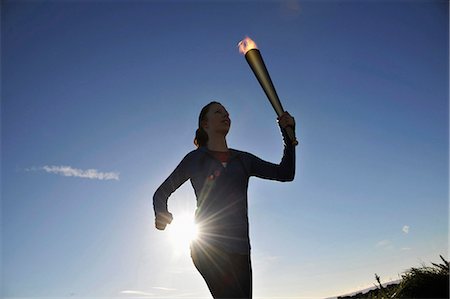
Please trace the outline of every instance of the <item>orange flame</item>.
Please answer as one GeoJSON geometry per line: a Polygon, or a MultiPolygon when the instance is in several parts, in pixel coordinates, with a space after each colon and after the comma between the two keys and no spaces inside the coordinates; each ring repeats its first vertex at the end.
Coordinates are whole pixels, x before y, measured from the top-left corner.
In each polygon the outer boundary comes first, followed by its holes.
{"type": "Polygon", "coordinates": [[[249,50],[254,49],[258,49],[256,43],[251,39],[248,36],[238,43],[239,51],[241,53],[245,55],[249,50]]]}

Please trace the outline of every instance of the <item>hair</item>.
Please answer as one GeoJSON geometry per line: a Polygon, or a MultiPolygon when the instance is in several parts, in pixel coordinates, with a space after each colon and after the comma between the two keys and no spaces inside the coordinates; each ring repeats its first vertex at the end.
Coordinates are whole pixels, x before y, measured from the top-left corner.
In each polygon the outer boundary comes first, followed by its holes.
{"type": "Polygon", "coordinates": [[[216,101],[212,101],[203,107],[199,115],[198,124],[198,128],[195,133],[194,143],[198,148],[204,146],[206,146],[208,141],[208,135],[207,133],[202,126],[202,122],[207,120],[207,112],[208,114],[210,108],[213,104],[217,104],[221,105],[220,103],[216,101]]]}

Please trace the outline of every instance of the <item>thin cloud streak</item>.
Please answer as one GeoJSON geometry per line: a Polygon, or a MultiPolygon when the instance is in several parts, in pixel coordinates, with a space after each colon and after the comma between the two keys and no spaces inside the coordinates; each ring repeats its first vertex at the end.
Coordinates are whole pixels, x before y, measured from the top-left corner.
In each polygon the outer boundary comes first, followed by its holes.
{"type": "Polygon", "coordinates": [[[154,289],[166,291],[175,291],[177,290],[173,288],[159,287],[151,287],[154,289]]]}
{"type": "Polygon", "coordinates": [[[89,169],[85,170],[74,168],[70,166],[46,166],[48,165],[42,167],[26,169],[26,171],[35,171],[42,170],[46,172],[68,177],[75,177],[91,179],[106,180],[119,180],[120,172],[101,172],[95,169],[89,169]]]}
{"type": "Polygon", "coordinates": [[[379,247],[385,248],[389,246],[391,246],[391,241],[386,239],[384,240],[379,241],[376,245],[376,247],[378,247],[381,248],[379,247]]]}
{"type": "Polygon", "coordinates": [[[122,293],[121,294],[139,295],[144,296],[154,296],[154,294],[153,293],[149,293],[140,291],[129,290],[125,290],[120,292],[122,293]]]}

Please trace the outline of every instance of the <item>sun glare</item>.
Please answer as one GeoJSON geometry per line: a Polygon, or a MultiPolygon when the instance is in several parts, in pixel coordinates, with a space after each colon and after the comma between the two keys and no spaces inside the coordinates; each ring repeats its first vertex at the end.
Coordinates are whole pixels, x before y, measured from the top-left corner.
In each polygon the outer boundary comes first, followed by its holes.
{"type": "Polygon", "coordinates": [[[190,242],[196,239],[198,235],[198,230],[196,225],[194,221],[194,217],[188,214],[183,214],[181,215],[174,215],[174,218],[172,222],[168,227],[168,232],[170,236],[170,240],[174,247],[177,252],[188,250],[190,242]]]}

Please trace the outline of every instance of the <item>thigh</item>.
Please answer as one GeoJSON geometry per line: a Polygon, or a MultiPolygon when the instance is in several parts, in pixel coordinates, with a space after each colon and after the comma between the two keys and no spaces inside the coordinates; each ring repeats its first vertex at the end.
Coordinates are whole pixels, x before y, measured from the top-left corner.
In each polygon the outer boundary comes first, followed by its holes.
{"type": "Polygon", "coordinates": [[[215,247],[210,246],[207,244],[192,243],[191,248],[191,256],[194,264],[204,279],[211,293],[214,298],[252,298],[252,272],[250,255],[232,254],[223,251],[215,247]]]}
{"type": "Polygon", "coordinates": [[[230,267],[230,263],[228,255],[224,252],[214,247],[212,247],[206,244],[191,244],[191,256],[195,266],[204,279],[214,299],[215,298],[226,298],[230,297],[226,293],[233,281],[232,269],[230,267]]]}
{"type": "Polygon", "coordinates": [[[233,284],[234,291],[235,297],[231,298],[252,298],[252,271],[250,255],[232,254],[230,258],[232,264],[232,268],[233,276],[235,280],[233,284]]]}

